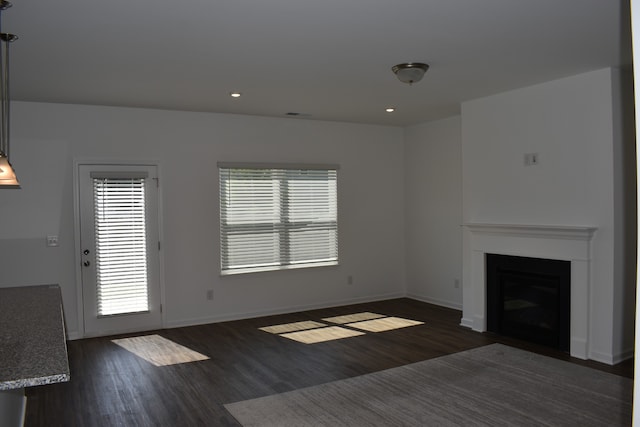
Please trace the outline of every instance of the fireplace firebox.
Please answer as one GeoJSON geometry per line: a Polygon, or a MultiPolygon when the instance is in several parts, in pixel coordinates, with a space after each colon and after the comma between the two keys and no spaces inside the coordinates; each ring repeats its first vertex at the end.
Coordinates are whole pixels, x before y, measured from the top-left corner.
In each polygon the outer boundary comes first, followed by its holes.
{"type": "Polygon", "coordinates": [[[570,261],[523,257],[497,254],[486,254],[487,314],[487,330],[496,333],[548,346],[565,351],[569,351],[570,323],[570,309],[571,265],[570,261]]]}

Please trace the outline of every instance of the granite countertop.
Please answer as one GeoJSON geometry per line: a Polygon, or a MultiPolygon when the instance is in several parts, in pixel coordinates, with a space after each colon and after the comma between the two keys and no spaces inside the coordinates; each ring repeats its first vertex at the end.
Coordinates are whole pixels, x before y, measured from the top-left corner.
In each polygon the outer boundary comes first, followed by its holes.
{"type": "Polygon", "coordinates": [[[63,317],[61,293],[59,285],[42,285],[35,286],[0,288],[0,391],[68,381],[70,377],[63,317]]]}

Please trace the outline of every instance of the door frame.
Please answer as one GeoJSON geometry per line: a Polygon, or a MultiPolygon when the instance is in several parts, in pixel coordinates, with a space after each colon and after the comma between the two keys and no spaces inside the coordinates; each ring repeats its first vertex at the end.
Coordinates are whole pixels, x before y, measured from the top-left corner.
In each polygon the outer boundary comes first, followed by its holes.
{"type": "MultiPolygon", "coordinates": [[[[157,208],[158,236],[159,242],[164,242],[162,209],[163,203],[162,190],[162,170],[159,160],[105,159],[80,158],[73,161],[73,181],[74,223],[74,252],[76,291],[76,311],[78,326],[78,338],[86,338],[85,326],[82,272],[81,222],[81,218],[79,170],[81,165],[89,165],[102,166],[106,165],[135,166],[150,166],[156,168],[158,177],[157,208]]],[[[165,304],[164,256],[163,245],[161,244],[157,253],[158,257],[158,282],[161,308],[160,313],[160,328],[165,328],[165,312],[163,308],[165,304]]]]}

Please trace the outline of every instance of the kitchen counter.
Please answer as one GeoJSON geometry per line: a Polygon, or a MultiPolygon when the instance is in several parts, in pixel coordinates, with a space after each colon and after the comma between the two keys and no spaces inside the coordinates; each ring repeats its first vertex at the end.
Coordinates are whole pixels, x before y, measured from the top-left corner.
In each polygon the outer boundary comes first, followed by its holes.
{"type": "MultiPolygon", "coordinates": [[[[26,387],[69,381],[70,377],[62,306],[61,291],[59,285],[41,285],[20,287],[0,288],[0,409],[7,411],[9,406],[20,401],[23,418],[25,402],[24,389],[26,387]]],[[[0,424],[4,425],[2,417],[0,417],[0,424]]]]}

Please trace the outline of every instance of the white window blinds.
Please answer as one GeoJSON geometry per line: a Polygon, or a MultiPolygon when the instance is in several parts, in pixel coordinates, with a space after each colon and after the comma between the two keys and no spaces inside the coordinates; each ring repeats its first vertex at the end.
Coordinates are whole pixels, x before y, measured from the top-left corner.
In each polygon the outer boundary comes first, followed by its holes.
{"type": "Polygon", "coordinates": [[[145,193],[145,178],[115,178],[93,177],[96,253],[97,295],[98,316],[103,316],[148,311],[146,244],[145,193]]]}
{"type": "Polygon", "coordinates": [[[221,273],[225,274],[338,264],[337,185],[337,167],[303,167],[292,169],[277,167],[238,167],[219,165],[220,189],[221,273]]]}

